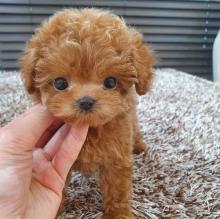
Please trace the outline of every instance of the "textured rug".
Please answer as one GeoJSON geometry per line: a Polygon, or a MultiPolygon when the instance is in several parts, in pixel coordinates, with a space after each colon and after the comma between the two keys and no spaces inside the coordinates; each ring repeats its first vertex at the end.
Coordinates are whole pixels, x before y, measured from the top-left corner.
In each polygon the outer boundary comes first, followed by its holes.
{"type": "MultiPolygon", "coordinates": [[[[161,69],[156,71],[156,77],[152,91],[139,99],[138,110],[138,114],[142,131],[144,132],[145,140],[149,147],[148,154],[134,156],[133,180],[134,184],[132,201],[133,211],[138,219],[146,218],[150,218],[154,219],[159,218],[207,218],[211,219],[216,218],[220,218],[220,86],[211,82],[180,72],[170,69],[161,69]]],[[[94,176],[85,177],[78,173],[72,173],[72,179],[71,184],[68,189],[66,206],[64,214],[60,216],[60,219],[71,218],[81,219],[82,218],[87,219],[100,218],[102,209],[102,198],[94,176]]],[[[29,101],[25,95],[18,75],[14,72],[0,72],[0,125],[3,125],[13,117],[26,109],[29,105],[29,101]]]]}

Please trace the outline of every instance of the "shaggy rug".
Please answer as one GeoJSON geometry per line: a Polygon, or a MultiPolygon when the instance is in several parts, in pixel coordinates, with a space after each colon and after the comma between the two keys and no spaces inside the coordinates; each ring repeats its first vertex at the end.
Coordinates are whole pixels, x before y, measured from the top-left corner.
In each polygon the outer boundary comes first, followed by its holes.
{"type": "MultiPolygon", "coordinates": [[[[146,95],[139,98],[138,112],[141,128],[145,136],[145,140],[149,147],[149,151],[146,155],[142,154],[134,156],[133,181],[133,192],[132,201],[133,211],[138,219],[146,218],[150,218],[154,219],[159,218],[207,218],[211,219],[216,218],[220,218],[220,86],[211,82],[180,72],[170,69],[160,69],[156,71],[156,78],[154,82],[153,89],[146,95]]],[[[81,218],[88,219],[99,218],[102,213],[102,200],[100,192],[94,176],[89,177],[85,177],[78,173],[73,172],[71,184],[68,188],[65,207],[65,213],[59,217],[60,219],[71,218],[81,218]]],[[[29,102],[23,91],[22,85],[17,73],[0,72],[0,77],[0,122],[1,126],[12,119],[11,118],[28,108],[29,102]]]]}

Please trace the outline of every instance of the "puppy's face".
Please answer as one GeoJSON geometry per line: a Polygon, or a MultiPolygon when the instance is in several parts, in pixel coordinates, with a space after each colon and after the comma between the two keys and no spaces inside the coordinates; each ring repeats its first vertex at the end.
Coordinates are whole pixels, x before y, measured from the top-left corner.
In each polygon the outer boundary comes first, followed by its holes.
{"type": "Polygon", "coordinates": [[[27,91],[37,100],[45,104],[54,115],[61,118],[66,122],[70,123],[77,122],[83,122],[87,123],[91,126],[103,125],[119,114],[124,113],[129,110],[129,96],[133,84],[135,84],[136,89],[139,94],[144,94],[149,88],[152,77],[151,69],[153,62],[153,57],[149,48],[142,44],[140,35],[136,32],[126,27],[123,21],[107,12],[92,9],[80,10],[66,10],[57,14],[44,24],[32,38],[27,46],[22,59],[22,73],[27,91]]]}
{"type": "MultiPolygon", "coordinates": [[[[36,66],[35,86],[39,89],[41,100],[56,117],[60,117],[67,122],[85,122],[93,126],[101,125],[107,122],[117,115],[127,110],[128,110],[128,104],[126,100],[126,96],[128,93],[133,82],[136,81],[135,72],[132,66],[128,64],[123,65],[119,57],[115,54],[105,54],[105,50],[100,53],[105,57],[94,57],[97,48],[89,52],[93,60],[90,67],[88,67],[88,61],[86,57],[84,62],[80,63],[80,61],[75,64],[68,62],[68,59],[61,56],[62,52],[62,48],[56,55],[54,50],[50,51],[56,58],[48,54],[48,56],[43,58],[36,66]],[[130,76],[128,77],[123,76],[130,72],[130,76]]],[[[80,53],[75,53],[73,48],[73,54],[80,56],[80,53]]]]}

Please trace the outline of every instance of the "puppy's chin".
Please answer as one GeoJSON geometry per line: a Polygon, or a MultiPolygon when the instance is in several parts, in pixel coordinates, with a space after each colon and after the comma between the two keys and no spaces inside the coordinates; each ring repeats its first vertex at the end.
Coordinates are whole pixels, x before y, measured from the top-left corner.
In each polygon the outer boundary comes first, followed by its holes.
{"type": "Polygon", "coordinates": [[[62,118],[62,120],[66,123],[70,124],[71,125],[83,124],[87,124],[91,127],[95,127],[102,126],[109,122],[113,119],[114,119],[114,117],[112,118],[101,119],[91,118],[85,117],[87,118],[78,118],[70,117],[68,118],[62,118]]]}
{"type": "Polygon", "coordinates": [[[66,123],[72,125],[83,124],[87,124],[91,127],[95,127],[102,126],[113,120],[115,118],[120,114],[121,114],[120,112],[116,113],[112,113],[111,115],[107,115],[96,113],[89,112],[87,113],[80,113],[77,115],[62,116],[54,114],[54,116],[59,118],[61,119],[66,123]]]}
{"type": "Polygon", "coordinates": [[[82,119],[66,118],[63,119],[65,123],[72,125],[84,124],[88,124],[91,127],[95,127],[102,126],[112,120],[101,121],[101,120],[82,119]]]}

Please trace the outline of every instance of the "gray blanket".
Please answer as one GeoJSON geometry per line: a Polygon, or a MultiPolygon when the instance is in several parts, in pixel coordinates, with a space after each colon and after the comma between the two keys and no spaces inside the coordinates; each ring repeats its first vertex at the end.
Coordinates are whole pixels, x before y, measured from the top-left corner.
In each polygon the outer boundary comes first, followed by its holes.
{"type": "MultiPolygon", "coordinates": [[[[138,113],[142,131],[144,132],[145,140],[150,148],[147,155],[140,155],[134,156],[133,183],[134,181],[132,202],[133,210],[138,219],[149,218],[220,218],[220,86],[208,81],[183,73],[170,69],[162,69],[156,71],[156,78],[152,90],[146,95],[139,98],[138,113]]],[[[100,217],[102,209],[102,201],[100,192],[94,176],[89,177],[85,177],[78,173],[73,172],[71,184],[68,189],[65,213],[59,218],[84,218],[91,219],[100,217]]],[[[3,125],[28,107],[29,102],[23,90],[21,82],[17,73],[13,72],[0,72],[0,125],[3,125]]]]}

